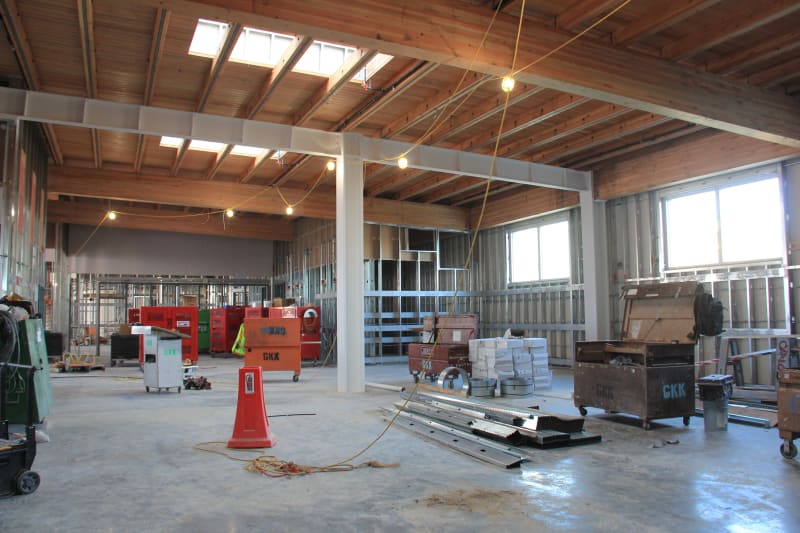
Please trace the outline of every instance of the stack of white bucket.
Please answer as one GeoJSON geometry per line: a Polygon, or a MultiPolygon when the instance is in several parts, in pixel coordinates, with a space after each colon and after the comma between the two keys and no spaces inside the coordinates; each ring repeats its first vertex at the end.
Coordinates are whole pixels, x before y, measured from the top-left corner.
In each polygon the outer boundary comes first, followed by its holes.
{"type": "Polygon", "coordinates": [[[550,387],[552,373],[548,367],[547,339],[543,338],[487,338],[469,340],[469,358],[471,362],[473,378],[484,378],[497,379],[498,383],[504,379],[514,377],[533,378],[534,388],[550,387]]]}

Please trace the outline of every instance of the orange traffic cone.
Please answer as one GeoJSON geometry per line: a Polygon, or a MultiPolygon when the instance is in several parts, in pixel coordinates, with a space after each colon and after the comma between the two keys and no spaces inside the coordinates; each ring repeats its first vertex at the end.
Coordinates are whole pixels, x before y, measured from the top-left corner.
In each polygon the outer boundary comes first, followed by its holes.
{"type": "Polygon", "coordinates": [[[258,367],[242,367],[239,371],[239,390],[235,423],[233,434],[227,445],[228,448],[271,448],[276,442],[269,436],[269,426],[266,414],[262,383],[262,369],[258,367]]]}

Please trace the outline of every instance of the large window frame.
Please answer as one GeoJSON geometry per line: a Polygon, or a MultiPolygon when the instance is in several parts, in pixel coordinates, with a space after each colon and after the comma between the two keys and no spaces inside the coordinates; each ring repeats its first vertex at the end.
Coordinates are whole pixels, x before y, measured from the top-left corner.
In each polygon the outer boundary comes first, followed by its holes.
{"type": "Polygon", "coordinates": [[[659,217],[661,261],[662,272],[669,273],[712,268],[779,263],[786,265],[785,183],[779,166],[769,166],[716,177],[703,182],[670,189],[659,195],[659,217]],[[750,186],[771,180],[777,184],[777,209],[764,211],[764,216],[757,217],[759,221],[767,222],[774,228],[779,228],[779,235],[773,239],[771,246],[775,252],[753,257],[734,257],[736,249],[732,247],[739,238],[731,238],[737,227],[747,223],[753,218],[730,216],[731,206],[736,205],[735,193],[747,191],[750,186]],[[672,257],[686,252],[678,252],[672,239],[681,239],[671,230],[670,209],[672,201],[681,201],[687,206],[693,199],[697,201],[691,215],[695,230],[690,237],[710,245],[713,237],[713,250],[706,249],[705,257],[695,262],[679,262],[672,257]],[[714,227],[708,227],[709,220],[713,222],[714,227]],[[713,212],[709,210],[713,204],[713,212]]]}
{"type": "Polygon", "coordinates": [[[506,233],[506,282],[508,286],[523,286],[569,282],[572,276],[572,229],[568,216],[550,217],[509,229],[506,233]],[[535,264],[523,269],[518,268],[526,257],[536,257],[535,264]],[[552,254],[547,252],[557,252],[552,254]]]}

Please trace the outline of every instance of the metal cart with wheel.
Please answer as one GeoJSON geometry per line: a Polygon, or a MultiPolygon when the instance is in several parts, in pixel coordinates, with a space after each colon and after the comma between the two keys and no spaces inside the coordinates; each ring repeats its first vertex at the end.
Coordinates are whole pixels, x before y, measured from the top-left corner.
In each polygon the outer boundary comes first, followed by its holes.
{"type": "Polygon", "coordinates": [[[12,494],[29,494],[35,491],[40,483],[40,475],[31,469],[36,455],[36,447],[34,419],[35,393],[34,375],[38,368],[28,365],[22,365],[0,362],[0,496],[12,494]],[[27,405],[28,417],[25,438],[10,439],[8,419],[6,417],[6,378],[8,369],[28,371],[27,382],[28,401],[27,405]]]}
{"type": "Polygon", "coordinates": [[[780,446],[780,453],[784,458],[791,459],[797,456],[797,448],[793,441],[800,436],[800,369],[782,369],[779,375],[778,408],[778,422],[779,436],[783,441],[780,446]]]}

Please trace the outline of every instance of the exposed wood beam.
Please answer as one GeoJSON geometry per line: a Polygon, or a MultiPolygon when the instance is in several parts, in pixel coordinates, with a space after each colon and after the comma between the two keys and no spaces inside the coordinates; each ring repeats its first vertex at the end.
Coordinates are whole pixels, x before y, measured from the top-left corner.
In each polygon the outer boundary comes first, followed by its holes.
{"type": "Polygon", "coordinates": [[[581,158],[580,156],[570,159],[570,167],[585,169],[596,168],[599,163],[623,156],[630,153],[661,143],[703,131],[706,127],[695,125],[685,125],[676,129],[672,129],[673,123],[682,124],[677,120],[653,129],[649,130],[635,140],[625,142],[611,148],[607,148],[601,153],[581,158]]]}
{"type": "Polygon", "coordinates": [[[436,189],[452,182],[462,177],[458,175],[437,173],[422,179],[414,180],[411,186],[405,188],[394,197],[399,200],[406,200],[436,189]]]}
{"type": "Polygon", "coordinates": [[[351,131],[383,109],[425,77],[439,67],[438,64],[425,61],[414,61],[410,67],[400,72],[381,89],[379,96],[360,106],[356,113],[346,118],[335,127],[333,131],[351,131]]]}
{"type": "Polygon", "coordinates": [[[591,22],[600,17],[604,11],[608,11],[619,4],[621,0],[578,0],[570,5],[570,6],[556,17],[556,25],[560,28],[569,31],[575,30],[583,24],[591,22]]]}
{"type": "MultiPolygon", "coordinates": [[[[93,10],[93,0],[77,0],[78,19],[81,36],[81,44],[85,87],[87,98],[97,98],[97,70],[95,50],[93,10]]],[[[91,128],[90,132],[94,165],[97,169],[102,167],[102,156],[99,131],[91,128]]]]}
{"type": "Polygon", "coordinates": [[[305,53],[313,42],[313,38],[308,36],[299,36],[294,38],[287,48],[284,53],[270,72],[265,82],[261,87],[258,93],[247,106],[246,118],[253,119],[258,114],[288,73],[293,69],[297,62],[305,53]]]}
{"type": "MultiPolygon", "coordinates": [[[[668,62],[588,39],[579,39],[537,64],[535,69],[519,73],[518,82],[535,84],[764,140],[800,148],[800,104],[792,98],[698,71],[692,67],[668,62]]],[[[375,18],[375,3],[371,0],[309,0],[300,11],[293,0],[275,0],[267,4],[241,0],[141,0],[152,5],[161,5],[197,16],[246,21],[264,28],[300,34],[308,34],[386,53],[444,63],[496,76],[505,74],[512,59],[517,18],[500,13],[481,53],[475,54],[475,36],[483,34],[488,20],[487,11],[455,0],[408,4],[380,3],[380,18],[375,18]]],[[[568,36],[558,29],[538,27],[536,32],[526,32],[520,42],[517,65],[528,65],[565,42],[568,36]]],[[[751,5],[759,12],[781,13],[800,6],[796,1],[765,0],[751,5]]],[[[765,20],[756,13],[754,19],[765,20]]]]}
{"type": "Polygon", "coordinates": [[[180,145],[177,150],[176,155],[170,170],[171,175],[176,176],[188,152],[188,148],[190,143],[190,139],[184,139],[180,145]]]}
{"type": "Polygon", "coordinates": [[[755,140],[727,133],[707,131],[683,137],[645,150],[638,156],[610,162],[594,172],[596,196],[600,199],[610,199],[648,191],[675,183],[770,161],[800,156],[800,150],[780,145],[755,140]]]}
{"type": "Polygon", "coordinates": [[[294,123],[298,126],[304,126],[322,106],[340,89],[355,76],[356,73],[364,67],[377,53],[375,50],[368,50],[358,49],[351,53],[345,61],[333,75],[329,76],[325,84],[321,86],[300,110],[296,113],[294,123]]]}
{"type": "Polygon", "coordinates": [[[715,20],[712,26],[708,26],[692,32],[682,39],[670,43],[664,46],[661,51],[662,57],[675,60],[681,60],[686,59],[700,52],[754,30],[800,9],[800,4],[795,0],[760,0],[756,2],[746,2],[742,4],[745,8],[745,12],[730,12],[726,20],[715,20]]]}
{"type": "MultiPolygon", "coordinates": [[[[28,88],[35,91],[41,89],[39,76],[27,36],[19,14],[16,0],[0,0],[0,12],[19,66],[28,88]]],[[[42,127],[47,141],[51,156],[57,165],[63,165],[63,155],[52,124],[43,124],[42,127]]]]}
{"type": "Polygon", "coordinates": [[[800,28],[788,32],[746,47],[736,52],[722,56],[706,64],[706,70],[720,74],[729,74],[746,68],[756,63],[768,60],[781,54],[797,50],[800,46],[800,28]]]}
{"type": "Polygon", "coordinates": [[[489,76],[470,73],[466,77],[460,87],[453,87],[440,92],[434,100],[427,100],[383,128],[380,135],[384,138],[393,138],[428,119],[437,116],[441,112],[455,108],[461,100],[471,94],[481,85],[487,82],[490,78],[489,76]]]}
{"type": "MultiPolygon", "coordinates": [[[[294,238],[293,222],[289,220],[280,220],[263,216],[237,216],[223,221],[223,213],[216,213],[212,215],[199,215],[195,217],[187,217],[185,211],[178,209],[163,209],[157,210],[131,206],[120,209],[121,213],[115,221],[105,221],[105,226],[135,229],[255,239],[290,241],[294,238]]],[[[49,201],[47,207],[47,222],[55,222],[95,226],[105,216],[106,208],[101,205],[91,205],[86,202],[76,203],[49,201]]]]}
{"type": "Polygon", "coordinates": [[[262,167],[265,162],[269,161],[271,157],[275,152],[274,150],[267,150],[260,155],[255,157],[250,165],[243,175],[238,179],[239,183],[246,183],[250,181],[254,176],[258,169],[262,167]]]}
{"type": "MultiPolygon", "coordinates": [[[[144,94],[142,103],[147,106],[151,105],[155,86],[157,78],[158,68],[163,51],[170,16],[170,12],[163,8],[159,8],[156,14],[148,59],[148,62],[144,94]]],[[[141,169],[144,155],[145,139],[144,135],[137,135],[137,146],[134,164],[134,171],[138,173],[141,169]]]]}
{"type": "Polygon", "coordinates": [[[636,116],[632,116],[621,122],[603,130],[582,135],[574,139],[564,141],[547,149],[536,152],[530,160],[539,162],[552,162],[586,150],[598,147],[623,137],[629,136],[672,120],[665,117],[637,112],[636,116]]]}
{"type": "Polygon", "coordinates": [[[780,63],[764,70],[762,70],[747,77],[748,82],[752,84],[767,87],[773,87],[781,83],[795,79],[800,78],[800,57],[797,57],[780,63]]]}
{"type": "Polygon", "coordinates": [[[243,27],[241,23],[234,22],[230,25],[224,41],[217,56],[213,59],[203,87],[196,105],[196,112],[203,112],[216,83],[241,33],[243,27]]]}
{"type": "Polygon", "coordinates": [[[365,189],[365,196],[377,196],[401,185],[405,183],[414,182],[423,176],[430,173],[424,170],[407,169],[403,170],[389,167],[385,173],[375,173],[367,178],[365,189]],[[377,174],[377,178],[372,178],[377,174]],[[391,170],[395,171],[390,174],[391,170]]]}
{"type": "MultiPolygon", "coordinates": [[[[223,182],[191,180],[172,177],[91,170],[73,170],[62,168],[55,168],[50,171],[48,178],[48,190],[53,193],[86,197],[171,205],[191,205],[197,207],[216,209],[232,208],[246,212],[273,214],[285,214],[285,205],[276,192],[269,187],[223,182]]],[[[453,229],[468,229],[468,213],[466,209],[371,198],[365,200],[365,221],[393,224],[423,225],[453,229]]],[[[303,202],[295,207],[295,216],[305,216],[315,218],[334,219],[336,215],[335,196],[332,190],[317,190],[310,194],[303,202]]],[[[281,191],[290,202],[305,195],[304,189],[282,187],[281,191]]]]}
{"type": "MultiPolygon", "coordinates": [[[[489,228],[499,226],[551,212],[576,206],[579,202],[578,193],[535,187],[527,187],[523,191],[508,198],[487,203],[481,228],[489,228]]],[[[471,209],[471,227],[475,229],[480,213],[480,207],[471,209]]]]}
{"type": "Polygon", "coordinates": [[[215,157],[215,161],[206,173],[206,179],[209,180],[213,179],[221,167],[223,162],[233,149],[234,145],[229,144],[224,147],[222,151],[218,152],[215,157]]]}
{"type": "Polygon", "coordinates": [[[612,33],[612,42],[618,46],[657,33],[686,19],[718,3],[721,0],[673,0],[658,4],[657,7],[649,9],[638,19],[621,27],[612,33]]]}

